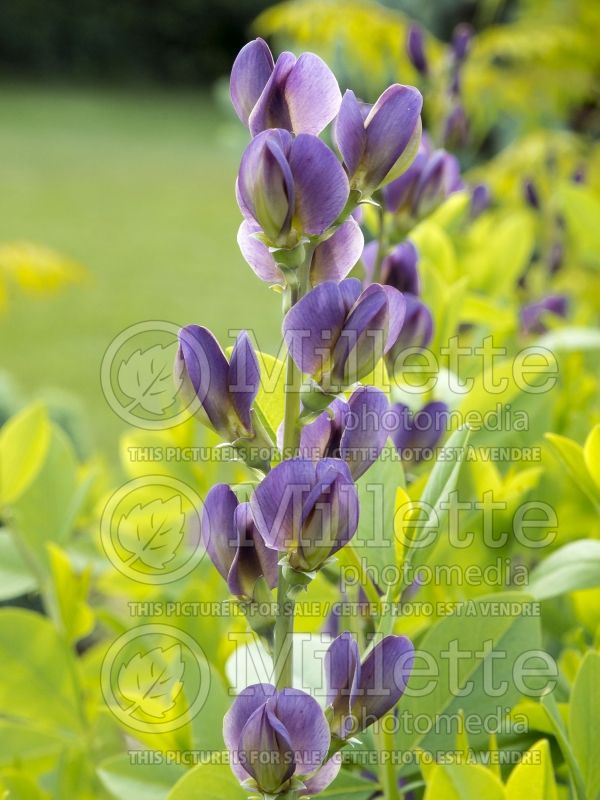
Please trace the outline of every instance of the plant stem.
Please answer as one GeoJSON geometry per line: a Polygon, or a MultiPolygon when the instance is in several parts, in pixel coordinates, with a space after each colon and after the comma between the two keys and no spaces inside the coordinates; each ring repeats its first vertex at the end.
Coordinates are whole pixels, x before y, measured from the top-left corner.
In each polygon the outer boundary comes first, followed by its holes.
{"type": "Polygon", "coordinates": [[[274,633],[274,659],[275,683],[277,690],[293,686],[293,645],[294,611],[294,600],[288,596],[289,585],[285,577],[283,568],[279,566],[277,598],[278,607],[274,633]]]}
{"type": "Polygon", "coordinates": [[[382,757],[380,767],[381,782],[383,786],[385,800],[399,800],[400,796],[397,783],[397,779],[395,767],[391,755],[395,748],[395,745],[392,730],[392,726],[386,726],[386,721],[388,717],[393,717],[393,711],[381,719],[380,723],[382,727],[379,737],[378,746],[379,752],[382,757]]]}

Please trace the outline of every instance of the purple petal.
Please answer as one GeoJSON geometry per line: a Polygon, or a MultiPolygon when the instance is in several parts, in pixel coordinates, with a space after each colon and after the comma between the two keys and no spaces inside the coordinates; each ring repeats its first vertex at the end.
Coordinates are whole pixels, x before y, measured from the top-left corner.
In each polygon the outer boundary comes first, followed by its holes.
{"type": "Polygon", "coordinates": [[[404,692],[411,672],[414,654],[414,647],[408,638],[400,636],[387,636],[372,649],[362,665],[358,688],[352,704],[353,714],[358,718],[362,729],[379,719],[394,707],[404,692]]]}
{"type": "Polygon", "coordinates": [[[237,497],[227,484],[217,484],[209,492],[204,503],[201,530],[202,541],[211,560],[223,578],[226,580],[237,552],[238,535],[234,522],[234,517],[238,503],[237,497]]]}
{"type": "Polygon", "coordinates": [[[269,284],[285,285],[285,280],[283,274],[277,265],[267,246],[252,234],[262,231],[259,226],[246,220],[239,227],[237,241],[244,258],[259,278],[269,284]]]}
{"type": "Polygon", "coordinates": [[[278,556],[277,552],[266,547],[254,523],[248,503],[240,503],[235,510],[234,523],[238,536],[238,543],[235,556],[228,577],[228,586],[231,593],[237,596],[253,598],[255,583],[260,577],[264,577],[270,589],[274,588],[277,583],[278,573],[278,556]]]}
{"type": "Polygon", "coordinates": [[[410,26],[407,41],[407,51],[410,62],[422,76],[426,76],[428,72],[428,66],[425,53],[423,32],[420,26],[414,24],[410,26]]]}
{"type": "Polygon", "coordinates": [[[351,216],[335,232],[330,238],[318,245],[314,252],[310,275],[312,284],[316,285],[327,280],[342,281],[358,261],[363,250],[364,238],[360,227],[351,216]]]}
{"type": "Polygon", "coordinates": [[[292,68],[285,84],[285,96],[291,123],[291,129],[296,133],[320,134],[337,114],[342,98],[336,78],[325,62],[314,53],[303,53],[292,68]]]}
{"type": "Polygon", "coordinates": [[[446,403],[439,401],[434,401],[427,404],[414,415],[412,420],[413,440],[412,447],[429,449],[435,447],[445,432],[448,428],[448,416],[449,412],[446,403]]]}
{"type": "Polygon", "coordinates": [[[361,258],[363,264],[365,275],[365,279],[367,284],[372,282],[376,265],[379,246],[377,240],[373,240],[365,245],[361,258]]]}
{"type": "Polygon", "coordinates": [[[348,404],[337,397],[330,405],[328,410],[319,415],[316,420],[302,428],[300,443],[300,452],[302,456],[316,460],[326,457],[337,457],[345,419],[349,409],[348,404]]]}
{"type": "Polygon", "coordinates": [[[333,757],[322,766],[318,770],[311,778],[303,781],[306,788],[306,793],[312,797],[325,790],[335,779],[340,771],[342,760],[341,753],[336,753],[333,757]]]}
{"type": "Polygon", "coordinates": [[[345,172],[334,154],[326,144],[316,137],[309,134],[298,134],[292,145],[289,160],[289,164],[293,177],[296,194],[295,201],[295,217],[299,228],[305,233],[311,235],[320,235],[337,219],[345,207],[349,194],[349,185],[345,172]]]}
{"type": "Polygon", "coordinates": [[[258,392],[260,381],[260,371],[258,360],[246,331],[242,331],[238,336],[231,355],[228,376],[228,386],[233,405],[239,418],[247,431],[252,431],[252,424],[250,412],[253,402],[258,392]]]}
{"type": "Polygon", "coordinates": [[[235,699],[232,705],[225,715],[223,722],[223,736],[225,744],[231,756],[231,768],[240,782],[247,780],[249,774],[239,762],[238,754],[240,736],[244,726],[251,715],[258,709],[266,703],[269,698],[274,696],[276,692],[275,687],[269,684],[254,684],[244,689],[235,699]]]}
{"type": "Polygon", "coordinates": [[[300,370],[307,374],[315,375],[326,365],[329,355],[342,329],[345,317],[345,311],[340,288],[346,281],[339,285],[330,280],[314,288],[290,309],[283,321],[283,332],[285,341],[292,358],[300,370]]]}
{"type": "Polygon", "coordinates": [[[291,122],[284,92],[285,88],[285,83],[296,61],[295,56],[289,52],[283,52],[278,58],[271,74],[260,96],[249,117],[248,124],[252,136],[256,136],[262,132],[274,128],[279,128],[291,131],[291,122]]]}
{"type": "Polygon", "coordinates": [[[420,295],[420,281],[417,266],[419,257],[416,247],[410,240],[406,240],[395,247],[382,261],[381,282],[387,285],[392,286],[399,291],[415,295],[420,295]]]}
{"type": "Polygon", "coordinates": [[[392,358],[397,357],[404,349],[413,347],[422,348],[427,347],[433,337],[433,318],[430,310],[420,299],[411,295],[404,296],[405,312],[404,322],[393,344],[392,358]]]}
{"type": "Polygon", "coordinates": [[[350,89],[344,93],[335,126],[335,140],[349,175],[352,176],[357,171],[367,140],[364,123],[359,104],[355,95],[350,89]]]}
{"type": "Polygon", "coordinates": [[[226,357],[215,337],[207,328],[195,325],[188,325],[179,331],[179,348],[175,370],[182,374],[197,397],[207,418],[208,423],[224,436],[227,436],[228,424],[228,417],[231,407],[228,385],[229,366],[226,357]]]}
{"type": "Polygon", "coordinates": [[[251,113],[270,77],[274,66],[273,58],[270,49],[263,39],[257,38],[243,47],[236,58],[233,64],[230,81],[230,96],[237,115],[244,124],[248,126],[248,120],[251,113]]]}
{"type": "Polygon", "coordinates": [[[352,475],[355,481],[377,460],[386,443],[388,436],[388,432],[385,427],[385,416],[389,408],[388,401],[384,393],[373,387],[368,386],[357,389],[348,400],[349,410],[346,420],[346,426],[341,438],[340,447],[340,456],[348,463],[352,475]]]}
{"type": "Polygon", "coordinates": [[[388,302],[384,288],[377,284],[373,284],[362,293],[344,323],[343,329],[336,343],[332,358],[333,365],[332,372],[334,383],[338,382],[343,386],[348,386],[373,370],[383,355],[388,333],[388,302]]]}
{"type": "Polygon", "coordinates": [[[339,288],[342,298],[346,315],[349,314],[361,295],[362,289],[361,282],[355,278],[347,278],[339,283],[339,288]]]}
{"type": "Polygon", "coordinates": [[[407,312],[407,302],[404,296],[396,289],[390,286],[382,286],[383,290],[385,291],[388,303],[388,333],[384,352],[387,353],[397,340],[399,336],[403,326],[407,312]]]}
{"type": "Polygon", "coordinates": [[[344,632],[333,641],[326,652],[324,665],[327,689],[326,705],[333,705],[335,715],[340,717],[342,727],[338,733],[343,734],[343,724],[350,713],[351,696],[357,691],[360,669],[360,659],[358,645],[353,636],[348,632],[344,632]]]}
{"type": "Polygon", "coordinates": [[[292,747],[287,730],[271,709],[271,704],[275,702],[274,698],[255,711],[249,718],[241,732],[239,743],[239,753],[240,761],[248,773],[254,777],[260,789],[267,793],[274,793],[295,773],[295,766],[292,747]]]}
{"type": "Polygon", "coordinates": [[[400,209],[410,205],[411,198],[422,171],[429,157],[426,151],[426,146],[422,140],[418,153],[413,162],[402,175],[384,186],[382,190],[386,209],[392,213],[397,213],[400,209]]]}
{"type": "Polygon", "coordinates": [[[371,189],[377,188],[393,169],[400,158],[408,149],[419,126],[422,103],[422,97],[419,91],[413,87],[396,84],[389,87],[379,98],[371,110],[365,123],[367,142],[362,161],[365,172],[364,182],[371,189]]]}
{"type": "Polygon", "coordinates": [[[282,722],[288,732],[296,764],[296,776],[307,775],[315,771],[320,765],[327,754],[330,743],[330,736],[329,729],[323,713],[317,701],[305,692],[291,688],[287,688],[278,693],[274,705],[276,715],[282,722]]]}
{"type": "Polygon", "coordinates": [[[250,505],[255,522],[259,532],[268,547],[283,552],[287,551],[294,544],[300,529],[300,522],[305,498],[314,484],[316,471],[314,463],[309,459],[298,458],[284,461],[271,470],[257,487],[250,500],[250,505]]]}

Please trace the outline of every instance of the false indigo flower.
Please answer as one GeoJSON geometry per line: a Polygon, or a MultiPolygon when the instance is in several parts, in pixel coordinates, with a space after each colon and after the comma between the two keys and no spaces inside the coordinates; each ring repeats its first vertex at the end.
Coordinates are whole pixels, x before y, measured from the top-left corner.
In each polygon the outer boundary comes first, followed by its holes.
{"type": "Polygon", "coordinates": [[[387,636],[378,643],[361,663],[357,643],[349,632],[345,632],[332,642],[325,656],[325,667],[327,683],[327,714],[333,734],[341,740],[345,740],[368,727],[394,707],[404,692],[411,672],[414,656],[414,647],[408,638],[400,636],[387,636]]]}
{"type": "Polygon", "coordinates": [[[409,29],[407,40],[407,51],[408,57],[411,63],[421,76],[425,77],[428,73],[428,66],[427,59],[425,54],[423,32],[420,26],[416,25],[411,25],[409,29]]]}
{"type": "Polygon", "coordinates": [[[328,408],[311,423],[303,427],[300,442],[300,456],[316,459],[331,458],[341,458],[348,464],[352,476],[356,481],[377,460],[386,443],[388,436],[384,418],[389,407],[385,394],[374,387],[366,386],[356,390],[347,401],[337,397],[328,408]]]}
{"type": "Polygon", "coordinates": [[[323,764],[330,747],[330,734],[326,719],[317,701],[309,695],[299,690],[288,688],[278,691],[271,684],[256,684],[248,687],[239,694],[224,719],[223,736],[231,758],[231,769],[242,785],[270,796],[280,794],[295,786],[301,789],[300,793],[312,796],[322,791],[333,781],[340,769],[340,758],[334,758],[323,764]]]}
{"type": "Polygon", "coordinates": [[[460,63],[460,62],[464,61],[468,54],[473,36],[473,28],[467,23],[461,23],[455,27],[452,40],[452,49],[455,60],[460,63]]]}
{"type": "Polygon", "coordinates": [[[373,371],[380,359],[397,342],[404,321],[406,304],[403,295],[392,287],[373,284],[361,292],[360,280],[349,278],[339,283],[328,281],[316,287],[291,308],[284,319],[283,328],[284,337],[291,356],[300,370],[310,376],[327,391],[337,391],[354,383],[373,371]]]}
{"type": "MultiPolygon", "coordinates": [[[[416,247],[409,239],[395,246],[382,260],[380,282],[385,285],[391,286],[404,293],[419,295],[421,290],[420,278],[417,267],[419,257],[416,247]]],[[[363,250],[362,259],[368,284],[372,281],[378,254],[378,241],[371,241],[363,250]]]]}
{"type": "Polygon", "coordinates": [[[269,47],[263,39],[258,38],[243,47],[233,65],[230,83],[230,93],[233,105],[241,121],[248,127],[253,136],[270,128],[283,128],[296,134],[301,133],[319,134],[335,117],[340,107],[341,95],[337,80],[325,62],[313,53],[303,53],[298,59],[290,52],[281,53],[275,64],[269,47]]]}
{"type": "Polygon", "coordinates": [[[535,333],[540,334],[546,332],[548,329],[544,322],[544,318],[546,314],[551,314],[560,317],[566,317],[568,305],[567,298],[563,295],[550,295],[539,301],[524,306],[521,310],[521,324],[525,333],[535,333]]]}
{"type": "MultiPolygon", "coordinates": [[[[310,271],[310,282],[314,286],[327,280],[339,281],[346,277],[359,259],[363,248],[364,238],[361,229],[352,216],[343,222],[329,238],[319,243],[313,253],[310,271]]],[[[286,281],[283,271],[279,268],[270,250],[260,239],[260,229],[257,225],[245,220],[238,231],[238,244],[245,259],[260,279],[269,284],[285,285],[286,281]]]]}
{"type": "Polygon", "coordinates": [[[473,189],[471,194],[470,217],[472,221],[477,218],[489,208],[491,200],[490,190],[487,184],[482,183],[476,185],[473,189]]]}
{"type": "Polygon", "coordinates": [[[469,122],[464,108],[461,103],[457,103],[447,117],[444,123],[443,138],[443,144],[450,149],[465,147],[469,139],[469,122]]]}
{"type": "Polygon", "coordinates": [[[392,407],[393,412],[397,415],[396,430],[391,435],[392,440],[400,455],[406,460],[412,460],[418,463],[424,456],[426,451],[434,448],[439,442],[448,426],[448,407],[444,402],[435,401],[425,405],[417,412],[413,414],[406,405],[399,403],[392,407]]]}
{"type": "Polygon", "coordinates": [[[238,201],[241,210],[248,221],[261,228],[270,245],[284,247],[296,244],[303,235],[320,236],[339,216],[346,204],[349,194],[348,180],[338,160],[326,144],[313,135],[303,134],[293,137],[287,130],[275,129],[259,134],[247,147],[242,157],[237,185],[238,201]]]}
{"type": "Polygon", "coordinates": [[[311,572],[319,568],[351,539],[357,529],[359,509],[358,497],[349,468],[344,461],[334,458],[325,458],[318,462],[305,458],[295,458],[281,462],[271,471],[256,488],[250,500],[250,505],[256,525],[267,546],[281,552],[287,553],[290,566],[298,571],[311,572]]]}
{"type": "Polygon", "coordinates": [[[175,363],[175,378],[177,385],[181,384],[181,392],[187,400],[198,404],[196,415],[202,423],[215,430],[226,440],[234,443],[237,439],[251,437],[254,433],[251,408],[259,388],[260,376],[258,361],[246,332],[239,333],[229,362],[216,339],[207,328],[195,325],[188,325],[179,331],[179,347],[175,363]]]}
{"type": "Polygon", "coordinates": [[[387,355],[386,361],[393,375],[395,362],[406,350],[415,348],[424,349],[429,345],[433,336],[434,322],[431,312],[424,302],[413,295],[405,294],[406,312],[404,323],[400,332],[399,336],[387,355]]]}
{"type": "Polygon", "coordinates": [[[413,87],[395,84],[387,88],[373,106],[359,102],[351,89],[345,92],[335,126],[335,139],[353,188],[368,196],[386,181],[390,181],[406,170],[414,158],[421,138],[421,121],[420,114],[423,100],[419,91],[413,87]]]}
{"type": "Polygon", "coordinates": [[[530,178],[528,178],[523,181],[523,196],[526,202],[533,210],[540,210],[540,200],[537,188],[534,181],[530,178]]]}
{"type": "Polygon", "coordinates": [[[204,504],[201,531],[203,544],[211,560],[226,582],[231,593],[246,600],[264,600],[267,596],[265,584],[271,590],[277,585],[278,555],[276,551],[267,548],[254,523],[248,503],[240,503],[231,488],[224,484],[217,484],[209,491],[204,504]]]}

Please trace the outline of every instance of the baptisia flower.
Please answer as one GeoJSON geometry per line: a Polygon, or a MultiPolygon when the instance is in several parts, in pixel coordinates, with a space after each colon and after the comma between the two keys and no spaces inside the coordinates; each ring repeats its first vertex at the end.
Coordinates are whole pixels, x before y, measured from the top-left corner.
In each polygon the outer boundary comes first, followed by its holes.
{"type": "Polygon", "coordinates": [[[326,392],[337,392],[353,384],[374,370],[380,360],[395,344],[401,332],[406,310],[406,303],[402,294],[392,287],[373,284],[362,291],[360,280],[349,278],[337,283],[330,280],[316,287],[291,308],[284,319],[283,334],[291,356],[301,372],[311,376],[326,392]]]}
{"type": "Polygon", "coordinates": [[[312,422],[302,428],[299,451],[301,456],[314,459],[333,458],[342,458],[348,465],[353,479],[357,480],[377,459],[385,446],[388,436],[385,417],[389,409],[388,400],[383,392],[370,385],[356,389],[347,401],[340,398],[335,398],[327,410],[322,413],[312,422]]]}
{"type": "Polygon", "coordinates": [[[292,247],[306,237],[319,237],[338,219],[348,200],[349,186],[345,172],[333,152],[316,136],[302,133],[295,137],[286,130],[276,129],[263,132],[251,141],[242,157],[237,184],[238,204],[247,221],[261,230],[268,245],[275,248],[292,247]]]}
{"type": "Polygon", "coordinates": [[[269,472],[256,488],[250,500],[250,506],[257,529],[268,547],[287,554],[287,562],[294,571],[310,573],[318,569],[351,539],[358,527],[359,507],[357,491],[347,464],[338,458],[324,458],[317,462],[307,458],[293,458],[282,462],[269,472]]]}
{"type": "Polygon", "coordinates": [[[398,452],[404,460],[418,462],[422,460],[429,450],[433,449],[439,442],[448,428],[448,418],[449,410],[447,405],[440,401],[434,401],[425,405],[414,414],[405,404],[399,403],[392,406],[392,411],[396,418],[395,427],[390,436],[398,452]]]}
{"type": "Polygon", "coordinates": [[[429,70],[425,52],[423,30],[419,25],[414,24],[410,26],[407,38],[407,54],[410,61],[413,66],[422,77],[427,77],[429,70]]]}
{"type": "Polygon", "coordinates": [[[217,484],[209,491],[204,504],[201,530],[202,542],[212,562],[226,582],[231,593],[241,599],[260,601],[268,599],[268,591],[277,586],[278,556],[276,551],[267,548],[254,523],[248,503],[240,503],[231,488],[224,484],[217,484]]]}
{"type": "Polygon", "coordinates": [[[299,794],[313,796],[324,790],[336,777],[340,768],[340,759],[335,757],[324,763],[330,747],[330,731],[323,712],[315,699],[302,691],[290,688],[278,691],[271,684],[256,684],[248,687],[239,694],[224,719],[223,736],[231,758],[231,769],[242,785],[250,791],[257,790],[270,798],[292,790],[299,790],[299,794]]]}
{"type": "Polygon", "coordinates": [[[415,157],[420,142],[422,129],[420,116],[423,100],[419,91],[413,87],[394,84],[386,89],[373,106],[361,103],[350,89],[345,92],[335,124],[335,139],[353,188],[368,197],[385,182],[392,180],[406,170],[415,157]]]}
{"type": "Polygon", "coordinates": [[[394,374],[399,358],[402,363],[410,351],[421,350],[429,345],[433,337],[434,323],[432,313],[426,304],[419,298],[413,295],[405,294],[406,311],[404,323],[397,339],[387,355],[386,362],[390,371],[394,374]]]}
{"type": "Polygon", "coordinates": [[[568,303],[565,295],[556,294],[550,295],[536,302],[523,306],[520,313],[521,325],[524,332],[541,334],[547,331],[548,327],[545,323],[545,318],[552,315],[556,317],[567,317],[568,303]]]}
{"type": "Polygon", "coordinates": [[[388,211],[413,221],[425,217],[441,204],[448,196],[464,187],[461,177],[459,163],[455,156],[442,149],[432,150],[428,137],[424,136],[414,161],[401,176],[384,187],[383,191],[385,207],[388,211]]]}
{"type": "Polygon", "coordinates": [[[241,438],[253,437],[254,429],[251,408],[259,388],[260,372],[257,358],[246,332],[241,332],[238,336],[229,361],[213,334],[205,326],[189,325],[179,331],[179,345],[174,368],[176,385],[180,385],[183,397],[190,403],[196,403],[196,416],[202,423],[218,432],[225,440],[233,442],[241,438]]]}
{"type": "Polygon", "coordinates": [[[394,707],[404,692],[411,672],[414,658],[414,647],[408,638],[401,636],[386,636],[372,649],[361,663],[358,645],[350,633],[344,632],[332,642],[325,656],[325,669],[327,685],[327,706],[326,713],[332,733],[340,745],[346,740],[374,723],[394,707]]]}
{"type": "MultiPolygon", "coordinates": [[[[381,262],[379,279],[381,283],[393,287],[402,292],[418,296],[421,291],[421,283],[418,268],[419,257],[416,247],[409,239],[397,245],[388,253],[384,256],[381,262]]],[[[367,283],[371,283],[373,279],[378,256],[379,243],[375,240],[368,243],[363,250],[362,257],[367,283]]]]}
{"type": "Polygon", "coordinates": [[[290,52],[283,52],[275,62],[268,46],[263,39],[258,38],[243,47],[233,65],[230,82],[230,94],[233,105],[238,116],[254,136],[269,128],[283,128],[294,133],[307,133],[318,135],[335,117],[340,107],[341,95],[337,80],[325,62],[313,53],[305,52],[298,59],[290,52]]]}

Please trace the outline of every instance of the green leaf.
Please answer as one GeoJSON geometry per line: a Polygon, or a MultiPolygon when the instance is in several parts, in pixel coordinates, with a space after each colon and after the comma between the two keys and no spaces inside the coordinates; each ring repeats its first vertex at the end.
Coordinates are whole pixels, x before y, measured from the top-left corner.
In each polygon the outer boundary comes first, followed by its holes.
{"type": "Polygon", "coordinates": [[[286,371],[284,362],[268,354],[258,352],[257,356],[259,361],[261,376],[260,386],[255,403],[262,421],[273,441],[275,442],[278,429],[284,418],[285,390],[286,371]]]}
{"type": "Polygon", "coordinates": [[[146,715],[159,719],[175,706],[176,700],[183,687],[181,680],[184,670],[184,666],[180,645],[176,644],[164,649],[157,647],[143,654],[139,653],[134,654],[128,663],[121,666],[118,677],[118,687],[122,695],[146,715]]]}
{"type": "Polygon", "coordinates": [[[451,764],[443,766],[439,765],[432,770],[425,795],[425,800],[484,800],[505,800],[505,794],[501,782],[489,771],[479,765],[469,764],[451,764]]]}
{"type": "Polygon", "coordinates": [[[600,424],[597,424],[592,430],[588,436],[584,445],[584,460],[589,473],[592,477],[598,488],[600,489],[600,424]]]}
{"type": "Polygon", "coordinates": [[[566,730],[559,707],[552,692],[542,696],[540,702],[545,710],[564,759],[568,766],[573,780],[577,800],[586,800],[586,792],[582,774],[574,754],[572,746],[568,739],[566,730]]]}
{"type": "Polygon", "coordinates": [[[32,591],[36,588],[37,581],[16,546],[12,535],[4,529],[0,531],[0,601],[11,599],[32,591]]]}
{"type": "Polygon", "coordinates": [[[94,625],[94,614],[87,602],[90,578],[90,568],[84,570],[81,574],[77,574],[66,553],[53,543],[48,543],[48,548],[53,590],[52,595],[63,632],[69,642],[74,643],[89,633],[94,625]]]}
{"type": "Polygon", "coordinates": [[[531,573],[527,590],[531,594],[538,600],[543,600],[573,591],[592,588],[600,586],[600,540],[582,539],[568,544],[553,553],[540,563],[531,573]]]}
{"type": "Polygon", "coordinates": [[[22,771],[15,769],[8,769],[1,772],[0,777],[0,789],[7,793],[1,796],[7,800],[45,800],[49,796],[37,786],[34,780],[22,771]]]}
{"type": "MultiPolygon", "coordinates": [[[[111,794],[118,800],[166,800],[170,791],[174,786],[186,773],[186,769],[180,765],[165,763],[146,763],[142,760],[138,763],[132,763],[131,754],[120,754],[109,758],[103,761],[98,768],[97,773],[102,783],[111,794]]],[[[145,751],[139,751],[141,757],[145,751]]]]}
{"type": "MultiPolygon", "coordinates": [[[[516,662],[520,655],[541,648],[539,618],[535,617],[527,605],[530,599],[518,592],[496,594],[461,603],[454,613],[440,620],[428,631],[419,646],[419,651],[429,654],[429,662],[440,674],[434,675],[423,658],[419,657],[408,684],[409,688],[399,704],[400,715],[420,723],[413,726],[407,723],[397,737],[397,745],[403,752],[419,748],[431,752],[452,749],[454,745],[452,720],[457,719],[461,709],[467,721],[473,713],[482,727],[488,716],[494,725],[498,709],[512,706],[523,692],[515,682],[516,662]],[[486,689],[486,676],[493,670],[493,687],[503,686],[503,690],[497,697],[486,689]],[[449,643],[461,656],[448,656],[449,643]],[[422,720],[430,720],[429,727],[423,730],[422,720]]],[[[487,745],[487,736],[483,730],[469,735],[471,746],[475,749],[487,745]]],[[[537,691],[540,687],[538,679],[528,679],[527,687],[537,691]]],[[[539,661],[528,666],[540,666],[539,661]]]]}
{"type": "Polygon", "coordinates": [[[513,769],[506,786],[506,794],[507,800],[546,800],[558,800],[557,788],[554,776],[549,744],[544,738],[532,746],[527,752],[527,757],[513,769]]]}
{"type": "Polygon", "coordinates": [[[130,509],[128,513],[120,518],[117,529],[117,536],[122,546],[131,556],[127,562],[132,566],[137,561],[150,568],[161,569],[176,557],[178,548],[184,538],[185,516],[183,512],[181,496],[176,495],[166,500],[158,498],[143,505],[139,504],[130,509]]]}
{"type": "Polygon", "coordinates": [[[38,403],[29,406],[8,421],[0,431],[0,504],[6,505],[14,503],[32,482],[45,460],[50,440],[50,424],[45,406],[38,403]]]}
{"type": "Polygon", "coordinates": [[[79,696],[74,683],[76,667],[72,653],[48,619],[32,612],[19,609],[2,609],[0,613],[0,662],[2,666],[2,679],[0,683],[0,707],[3,713],[41,730],[46,730],[67,738],[78,736],[82,730],[82,720],[79,696]]]}
{"type": "Polygon", "coordinates": [[[576,442],[564,436],[553,433],[546,433],[545,437],[555,454],[565,467],[572,480],[589,498],[592,502],[597,503],[599,495],[599,489],[591,478],[586,465],[583,448],[576,442]]]}
{"type": "Polygon", "coordinates": [[[356,773],[352,773],[342,769],[337,777],[330,786],[318,795],[318,799],[325,798],[337,798],[341,800],[348,798],[352,800],[369,800],[378,789],[378,785],[372,781],[366,780],[356,773]]]}
{"type": "Polygon", "coordinates": [[[175,786],[168,796],[168,800],[247,800],[248,793],[241,788],[237,780],[233,775],[228,765],[224,764],[201,764],[192,769],[175,786]]]}
{"type": "Polygon", "coordinates": [[[597,800],[600,790],[600,653],[590,650],[584,658],[578,672],[572,692],[570,703],[569,728],[572,747],[585,783],[587,800],[597,800]]]}

